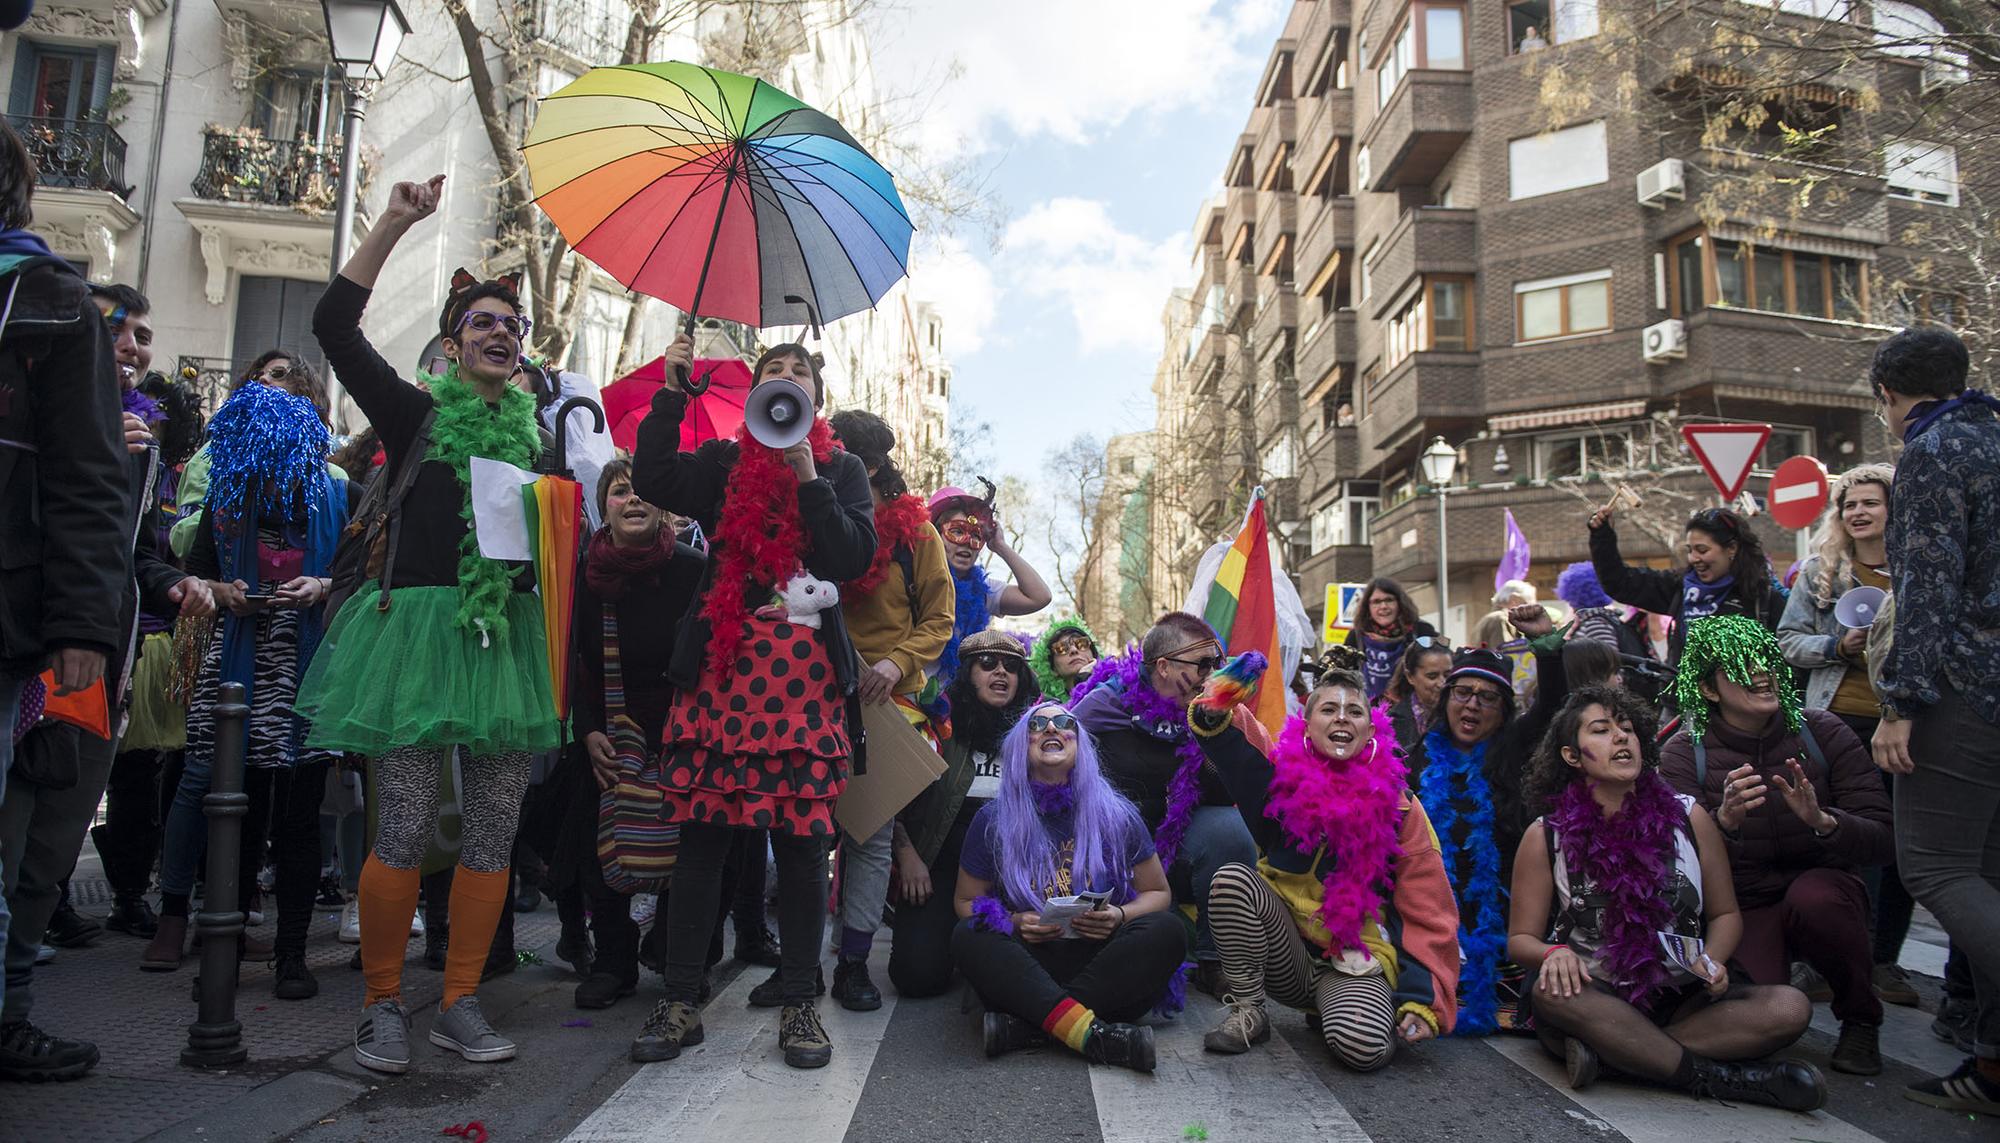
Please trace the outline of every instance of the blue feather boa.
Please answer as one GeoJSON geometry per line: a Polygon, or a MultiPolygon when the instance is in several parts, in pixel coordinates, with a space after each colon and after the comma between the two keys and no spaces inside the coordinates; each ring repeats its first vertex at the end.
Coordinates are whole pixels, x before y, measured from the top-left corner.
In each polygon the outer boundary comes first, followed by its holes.
{"type": "Polygon", "coordinates": [[[987,629],[991,620],[988,579],[983,568],[975,567],[964,577],[954,576],[956,595],[953,633],[938,661],[937,678],[941,686],[947,686],[959,668],[959,648],[964,638],[987,629]]]}
{"type": "Polygon", "coordinates": [[[1437,836],[1442,861],[1449,876],[1458,880],[1460,852],[1471,851],[1471,876],[1458,886],[1460,913],[1460,942],[1464,958],[1459,986],[1460,1010],[1454,1034],[1479,1035],[1496,1031],[1498,967],[1504,958],[1507,938],[1506,904],[1500,880],[1500,856],[1495,837],[1496,812],[1483,766],[1488,746],[1484,741],[1466,753],[1455,746],[1442,728],[1434,729],[1424,738],[1427,760],[1419,788],[1419,798],[1437,836]],[[1460,803],[1470,806],[1462,814],[1460,803]]]}
{"type": "Polygon", "coordinates": [[[232,536],[254,497],[258,516],[277,525],[301,521],[324,504],[329,479],[325,467],[331,447],[330,435],[310,400],[252,381],[237,389],[209,421],[210,477],[207,506],[215,515],[219,533],[232,536]]]}

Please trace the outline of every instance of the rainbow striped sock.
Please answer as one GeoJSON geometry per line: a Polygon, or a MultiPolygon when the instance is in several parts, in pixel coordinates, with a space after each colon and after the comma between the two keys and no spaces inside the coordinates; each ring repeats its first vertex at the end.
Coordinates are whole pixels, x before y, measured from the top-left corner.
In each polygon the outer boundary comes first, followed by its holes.
{"type": "Polygon", "coordinates": [[[1074,1051],[1082,1052],[1088,1037],[1090,1028],[1097,1018],[1092,1010],[1066,997],[1045,1018],[1042,1026],[1045,1031],[1074,1051]]]}

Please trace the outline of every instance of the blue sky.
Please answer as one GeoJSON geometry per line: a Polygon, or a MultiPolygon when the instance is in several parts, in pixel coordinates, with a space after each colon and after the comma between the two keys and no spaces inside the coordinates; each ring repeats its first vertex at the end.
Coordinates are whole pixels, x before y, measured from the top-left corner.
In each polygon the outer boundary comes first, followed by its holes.
{"type": "Polygon", "coordinates": [[[1290,6],[1275,0],[1018,0],[1006,4],[905,0],[877,10],[871,32],[877,83],[888,92],[931,92],[921,119],[924,145],[934,155],[960,156],[982,171],[1003,215],[995,233],[921,234],[912,266],[913,288],[942,309],[955,381],[955,411],[990,422],[1001,471],[1033,479],[1046,450],[1083,430],[1103,436],[1152,426],[1151,381],[1161,348],[1160,314],[1170,290],[1190,279],[1191,234],[1199,206],[1219,188],[1222,167],[1251,110],[1255,84],[1290,6]]]}

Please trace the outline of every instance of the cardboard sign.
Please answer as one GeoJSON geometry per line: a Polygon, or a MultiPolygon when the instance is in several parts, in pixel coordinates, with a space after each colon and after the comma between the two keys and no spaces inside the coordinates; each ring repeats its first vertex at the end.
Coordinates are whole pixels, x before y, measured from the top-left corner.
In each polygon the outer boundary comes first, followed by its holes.
{"type": "Polygon", "coordinates": [[[850,778],[834,809],[837,821],[850,837],[867,840],[946,771],[945,762],[916,728],[912,727],[898,704],[864,703],[861,710],[867,745],[866,773],[850,778]]]}

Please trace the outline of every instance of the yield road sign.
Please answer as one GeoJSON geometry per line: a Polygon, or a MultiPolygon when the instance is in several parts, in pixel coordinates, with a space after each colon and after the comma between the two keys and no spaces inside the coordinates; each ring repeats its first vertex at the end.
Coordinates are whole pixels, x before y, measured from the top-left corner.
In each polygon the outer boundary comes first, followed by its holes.
{"type": "Polygon", "coordinates": [[[1770,424],[1720,424],[1686,424],[1680,429],[1683,437],[1725,502],[1734,500],[1744,487],[1756,460],[1772,431],[1770,424]]]}

